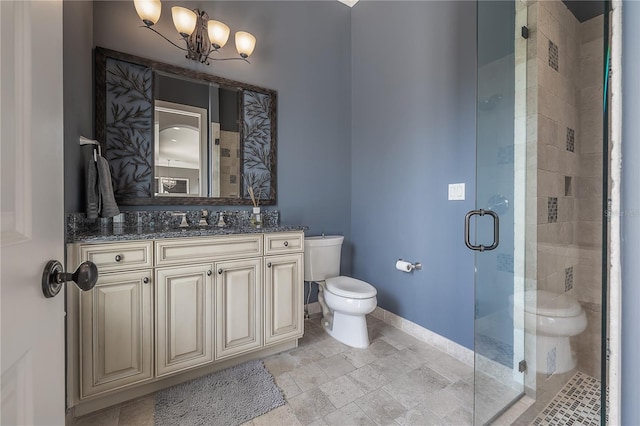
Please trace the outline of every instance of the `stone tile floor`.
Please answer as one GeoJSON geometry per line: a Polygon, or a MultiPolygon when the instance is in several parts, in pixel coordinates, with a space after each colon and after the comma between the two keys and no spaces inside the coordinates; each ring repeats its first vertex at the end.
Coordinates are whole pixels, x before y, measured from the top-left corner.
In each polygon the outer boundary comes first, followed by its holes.
{"type": "MultiPolygon", "coordinates": [[[[371,344],[368,349],[354,349],[340,343],[330,337],[323,331],[318,318],[305,321],[305,333],[297,348],[263,359],[264,363],[286,396],[287,404],[246,423],[247,426],[276,425],[472,425],[474,371],[472,367],[429,345],[371,316],[368,321],[371,344]]],[[[90,425],[119,426],[130,425],[154,425],[154,394],[147,396],[76,419],[68,418],[67,425],[79,426],[90,425]]]]}

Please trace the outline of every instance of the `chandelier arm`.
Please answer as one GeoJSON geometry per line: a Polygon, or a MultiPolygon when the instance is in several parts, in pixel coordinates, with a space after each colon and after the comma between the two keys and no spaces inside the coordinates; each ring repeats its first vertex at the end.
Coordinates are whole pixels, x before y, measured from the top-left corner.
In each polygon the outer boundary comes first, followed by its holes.
{"type": "MultiPolygon", "coordinates": [[[[250,63],[250,61],[246,58],[239,57],[223,58],[215,58],[211,56],[212,51],[205,59],[208,60],[219,61],[223,61],[240,60],[250,63]]],[[[215,52],[219,51],[217,50],[213,51],[215,52]]]]}
{"type": "Polygon", "coordinates": [[[156,34],[158,35],[174,46],[183,51],[188,52],[190,51],[178,45],[156,30],[150,26],[149,26],[144,25],[139,27],[144,28],[146,28],[152,31],[156,34]]]}

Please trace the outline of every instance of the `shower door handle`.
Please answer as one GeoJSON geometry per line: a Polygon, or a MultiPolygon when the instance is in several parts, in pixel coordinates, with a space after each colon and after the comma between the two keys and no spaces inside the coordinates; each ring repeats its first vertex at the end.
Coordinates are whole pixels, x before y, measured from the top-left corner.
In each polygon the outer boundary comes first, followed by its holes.
{"type": "Polygon", "coordinates": [[[464,231],[465,237],[465,243],[468,248],[472,250],[481,252],[486,251],[493,250],[498,247],[499,241],[499,218],[497,214],[493,211],[489,210],[480,209],[469,211],[465,216],[465,227],[464,231]],[[470,240],[470,221],[472,216],[476,215],[481,216],[488,215],[493,218],[494,234],[493,242],[490,246],[485,246],[481,244],[477,245],[472,244],[470,240]]]}

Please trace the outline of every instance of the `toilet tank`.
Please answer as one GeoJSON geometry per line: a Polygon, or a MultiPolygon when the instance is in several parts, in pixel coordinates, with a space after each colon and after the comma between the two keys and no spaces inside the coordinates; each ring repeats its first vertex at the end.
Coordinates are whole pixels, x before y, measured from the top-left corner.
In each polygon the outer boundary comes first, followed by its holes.
{"type": "Polygon", "coordinates": [[[316,236],[305,238],[304,265],[304,281],[321,281],[331,277],[336,277],[340,275],[340,266],[341,248],[344,238],[343,236],[316,236]]]}

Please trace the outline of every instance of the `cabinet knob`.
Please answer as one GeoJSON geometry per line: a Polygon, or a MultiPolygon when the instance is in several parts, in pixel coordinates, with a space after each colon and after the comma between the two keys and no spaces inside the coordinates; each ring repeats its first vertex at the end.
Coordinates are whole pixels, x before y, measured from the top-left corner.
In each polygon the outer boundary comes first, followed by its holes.
{"type": "Polygon", "coordinates": [[[267,265],[268,268],[271,268],[272,265],[270,261],[267,265]]]}
{"type": "Polygon", "coordinates": [[[144,277],[143,279],[143,283],[146,284],[148,284],[150,281],[149,277],[144,277]]]}
{"type": "Polygon", "coordinates": [[[218,274],[220,274],[220,276],[223,272],[224,271],[220,268],[219,270],[218,268],[218,274]]]}
{"type": "Polygon", "coordinates": [[[288,241],[284,241],[284,246],[287,247],[288,247],[289,244],[288,241]]]}
{"type": "Polygon", "coordinates": [[[207,276],[211,276],[212,275],[212,271],[210,270],[207,271],[207,276]]]}
{"type": "Polygon", "coordinates": [[[116,262],[120,262],[122,260],[122,256],[119,254],[115,256],[115,260],[116,262]]]}

